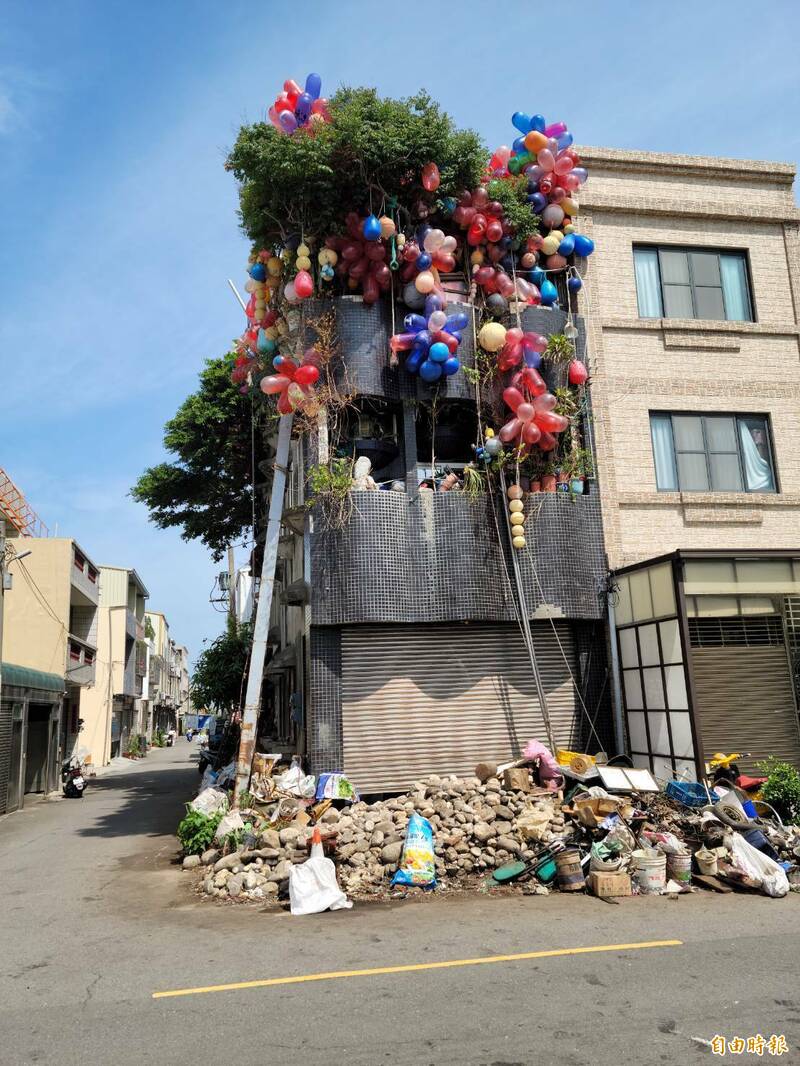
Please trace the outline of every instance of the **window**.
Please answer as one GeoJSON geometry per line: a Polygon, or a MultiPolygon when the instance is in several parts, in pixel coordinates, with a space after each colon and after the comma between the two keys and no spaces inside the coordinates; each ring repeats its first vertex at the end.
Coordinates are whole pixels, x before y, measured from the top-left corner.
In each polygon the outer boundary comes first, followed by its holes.
{"type": "Polygon", "coordinates": [[[767,417],[762,415],[651,413],[650,420],[657,486],[660,491],[777,492],[767,417]]]}
{"type": "Polygon", "coordinates": [[[701,249],[696,250],[671,247],[634,247],[634,260],[639,316],[643,318],[672,318],[739,321],[754,321],[746,257],[744,252],[725,252],[701,249]]]}
{"type": "Polygon", "coordinates": [[[79,571],[83,572],[86,564],[85,558],[76,550],[74,552],[74,565],[79,571]]]}
{"type": "Polygon", "coordinates": [[[90,582],[96,583],[98,575],[97,570],[90,565],[88,567],[87,575],[90,582]]]}

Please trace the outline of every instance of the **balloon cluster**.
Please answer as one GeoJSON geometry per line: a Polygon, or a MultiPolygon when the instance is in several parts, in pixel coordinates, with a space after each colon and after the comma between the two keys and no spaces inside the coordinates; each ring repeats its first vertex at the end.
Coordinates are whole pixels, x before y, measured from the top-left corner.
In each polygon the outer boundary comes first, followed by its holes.
{"type": "Polygon", "coordinates": [[[273,359],[273,366],[278,374],[265,376],[260,383],[261,391],[268,395],[277,395],[277,409],[280,414],[284,415],[304,406],[314,397],[313,386],[320,377],[319,354],[313,347],[305,352],[302,360],[299,364],[287,357],[278,356],[273,359]]]}
{"type": "Polygon", "coordinates": [[[548,345],[548,338],[535,332],[523,332],[518,326],[507,329],[505,342],[498,355],[498,369],[503,373],[518,366],[524,361],[527,366],[537,370],[541,364],[541,357],[548,345]]]}
{"type": "Polygon", "coordinates": [[[443,296],[440,277],[440,272],[448,273],[454,271],[456,264],[455,254],[458,244],[456,237],[449,235],[445,235],[443,231],[424,224],[418,228],[415,239],[404,242],[402,253],[403,268],[400,275],[406,286],[404,293],[405,302],[410,306],[421,308],[427,295],[435,292],[443,296]],[[410,291],[412,282],[414,292],[410,291]]]}
{"type": "Polygon", "coordinates": [[[302,242],[297,248],[297,257],[296,262],[297,272],[294,278],[286,284],[283,291],[284,297],[288,303],[293,305],[311,296],[314,290],[314,283],[310,271],[311,267],[310,252],[309,246],[302,242]]]}
{"type": "Polygon", "coordinates": [[[483,444],[475,447],[476,459],[483,462],[488,463],[499,456],[503,450],[502,442],[496,437],[493,429],[487,428],[483,444]]]}
{"type": "Polygon", "coordinates": [[[518,277],[515,282],[511,275],[514,270],[513,225],[505,218],[502,203],[490,199],[488,190],[481,185],[470,192],[466,191],[461,194],[452,215],[454,222],[467,232],[467,243],[474,249],[470,255],[474,282],[488,296],[487,305],[491,311],[501,314],[506,311],[508,299],[515,297],[534,306],[542,302],[539,288],[526,279],[518,277]]]}
{"type": "Polygon", "coordinates": [[[278,96],[268,112],[269,119],[276,128],[282,132],[291,135],[298,129],[305,127],[313,128],[314,124],[330,122],[331,118],[328,108],[327,100],[321,97],[321,76],[316,73],[311,73],[307,76],[304,90],[292,78],[284,82],[284,90],[278,96]]]}
{"type": "Polygon", "coordinates": [[[405,364],[406,371],[418,375],[426,382],[432,383],[457,373],[461,365],[456,353],[461,339],[461,332],[469,323],[468,315],[462,312],[448,316],[443,309],[444,302],[441,296],[431,293],[425,300],[425,316],[413,313],[405,316],[404,325],[406,332],[393,335],[389,341],[392,352],[409,351],[405,364]]]}
{"type": "Polygon", "coordinates": [[[283,268],[281,260],[270,252],[262,250],[249,268],[249,279],[245,285],[245,290],[249,293],[250,297],[245,309],[247,318],[256,326],[264,324],[264,319],[267,314],[267,304],[272,293],[279,287],[283,268]]]}
{"type": "MultiPolygon", "coordinates": [[[[496,177],[524,174],[528,183],[527,201],[534,213],[540,217],[547,234],[530,239],[520,261],[522,268],[531,271],[530,280],[541,287],[546,280],[546,272],[566,269],[569,256],[588,257],[594,250],[594,241],[577,232],[573,221],[578,212],[578,205],[573,197],[589,176],[573,147],[573,136],[562,121],[548,125],[544,116],[515,112],[511,120],[519,134],[512,147],[502,146],[491,156],[490,169],[496,177]],[[536,264],[540,252],[544,259],[544,269],[536,264]]],[[[568,287],[575,292],[582,286],[577,272],[570,272],[568,287]]],[[[549,292],[542,294],[544,303],[549,292]]]]}
{"type": "Polygon", "coordinates": [[[337,273],[346,280],[349,288],[354,290],[361,286],[365,304],[374,304],[378,299],[381,291],[387,291],[391,284],[391,274],[387,259],[387,247],[383,242],[396,234],[395,222],[388,215],[381,218],[371,215],[362,220],[354,211],[346,215],[346,236],[332,236],[325,239],[326,248],[338,253],[338,259],[334,265],[337,273]]]}
{"type": "Polygon", "coordinates": [[[564,431],[569,426],[569,419],[553,411],[558,402],[556,397],[548,391],[544,380],[535,368],[526,366],[513,376],[510,385],[503,391],[503,399],[513,413],[513,417],[500,430],[499,437],[506,444],[514,443],[520,448],[526,450],[535,444],[543,451],[552,451],[557,445],[556,435],[564,431]]]}

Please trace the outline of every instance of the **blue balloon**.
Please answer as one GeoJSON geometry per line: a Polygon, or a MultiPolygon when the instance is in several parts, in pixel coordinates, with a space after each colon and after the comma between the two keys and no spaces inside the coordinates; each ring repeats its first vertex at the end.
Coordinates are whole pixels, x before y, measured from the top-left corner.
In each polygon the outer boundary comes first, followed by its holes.
{"type": "Polygon", "coordinates": [[[426,352],[432,342],[432,336],[429,330],[427,328],[417,332],[417,333],[413,343],[413,347],[422,347],[426,352]]]}
{"type": "Polygon", "coordinates": [[[530,131],[544,132],[546,125],[545,117],[539,114],[536,114],[530,117],[530,131]]]}
{"type": "Polygon", "coordinates": [[[550,280],[544,280],[540,286],[541,301],[544,306],[550,306],[556,302],[558,297],[558,293],[555,285],[550,280]]]}
{"type": "Polygon", "coordinates": [[[532,209],[535,214],[541,214],[548,202],[547,197],[543,194],[539,192],[534,192],[526,198],[532,209]]]}
{"type": "Polygon", "coordinates": [[[462,337],[462,333],[457,330],[448,329],[447,331],[449,335],[453,337],[456,341],[456,342],[460,344],[462,337]]]}
{"type": "Polygon", "coordinates": [[[313,99],[306,91],[298,97],[294,111],[295,117],[297,118],[298,124],[302,125],[306,123],[310,116],[313,99]]]}
{"type": "Polygon", "coordinates": [[[512,146],[513,153],[520,154],[526,150],[526,148],[523,137],[518,137],[513,141],[512,146]]]}
{"type": "Polygon", "coordinates": [[[572,134],[567,130],[557,139],[557,143],[559,150],[564,150],[572,145],[574,139],[572,134]]]}
{"type": "Polygon", "coordinates": [[[406,359],[405,363],[405,367],[408,372],[412,374],[417,374],[420,368],[421,363],[425,360],[426,352],[417,349],[413,349],[406,359]]]}
{"type": "Polygon", "coordinates": [[[557,249],[558,254],[565,257],[571,255],[575,249],[575,234],[566,234],[557,249]]]}
{"type": "Polygon", "coordinates": [[[429,224],[423,222],[418,228],[416,232],[416,240],[421,250],[423,249],[425,238],[432,228],[429,224]]]}
{"type": "Polygon", "coordinates": [[[455,314],[448,316],[445,323],[444,329],[451,333],[455,330],[458,331],[463,330],[469,324],[469,318],[466,313],[460,312],[455,314]]]}
{"type": "Polygon", "coordinates": [[[426,252],[421,252],[415,262],[415,264],[419,271],[427,270],[432,265],[432,256],[426,252]]]}
{"type": "Polygon", "coordinates": [[[427,321],[423,316],[412,313],[405,316],[404,321],[404,327],[407,332],[419,333],[420,331],[425,329],[427,325],[427,321]]]}
{"type": "Polygon", "coordinates": [[[266,269],[264,264],[260,263],[255,263],[250,267],[249,272],[250,276],[253,280],[261,282],[266,280],[266,269]]]}
{"type": "Polygon", "coordinates": [[[364,238],[369,241],[376,241],[380,239],[381,233],[381,229],[379,220],[374,214],[370,214],[364,221],[362,230],[364,238]]]}
{"type": "Polygon", "coordinates": [[[440,379],[442,375],[442,369],[441,365],[430,360],[425,360],[421,365],[419,369],[419,374],[422,379],[428,383],[432,383],[440,379]]]}
{"type": "Polygon", "coordinates": [[[540,353],[524,348],[523,351],[523,356],[525,364],[530,368],[537,369],[541,366],[542,358],[540,353]]]}
{"type": "Polygon", "coordinates": [[[425,300],[425,314],[427,318],[436,311],[442,309],[443,305],[442,297],[434,293],[430,293],[425,300]]]}
{"type": "Polygon", "coordinates": [[[575,275],[571,275],[568,280],[567,284],[570,291],[575,292],[579,291],[582,286],[582,281],[580,277],[575,275]]]}
{"type": "Polygon", "coordinates": [[[309,95],[313,101],[319,98],[321,91],[322,80],[320,74],[312,72],[308,74],[305,84],[305,93],[309,95]]]}
{"type": "Polygon", "coordinates": [[[513,258],[510,254],[502,257],[500,260],[498,265],[502,267],[508,274],[512,274],[514,270],[514,265],[513,258]]]}
{"type": "Polygon", "coordinates": [[[574,251],[577,256],[582,257],[588,257],[595,250],[595,245],[593,240],[581,234],[574,234],[574,251]]]}
{"type": "Polygon", "coordinates": [[[432,344],[428,353],[429,359],[436,363],[443,363],[449,358],[450,354],[448,346],[442,342],[439,341],[432,344]]]}
{"type": "Polygon", "coordinates": [[[537,267],[530,271],[530,280],[539,287],[546,281],[546,273],[541,268],[537,267]]]}
{"type": "Polygon", "coordinates": [[[458,201],[453,197],[443,197],[440,201],[442,212],[447,216],[452,215],[458,205],[458,201]]]}
{"type": "Polygon", "coordinates": [[[531,118],[528,114],[521,112],[515,112],[512,116],[511,121],[515,128],[523,134],[527,134],[531,127],[531,118]]]}
{"type": "Polygon", "coordinates": [[[460,368],[460,362],[457,357],[451,356],[441,365],[442,373],[445,376],[453,376],[460,368]]]}

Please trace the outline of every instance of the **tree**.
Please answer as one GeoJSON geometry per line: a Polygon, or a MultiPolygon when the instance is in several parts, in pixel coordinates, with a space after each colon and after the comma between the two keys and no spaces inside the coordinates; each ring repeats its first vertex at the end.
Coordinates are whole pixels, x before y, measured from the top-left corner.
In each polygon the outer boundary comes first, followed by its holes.
{"type": "Polygon", "coordinates": [[[165,426],[164,447],[177,458],[172,462],[164,462],[145,470],[131,491],[132,497],[148,506],[151,521],[161,528],[181,527],[184,540],[199,540],[209,548],[215,561],[221,558],[227,546],[237,541],[252,524],[253,484],[252,450],[254,446],[257,505],[265,492],[264,471],[269,472],[267,431],[274,414],[256,397],[241,394],[237,385],[230,382],[234,356],[230,355],[208,360],[200,374],[200,389],[185,400],[174,417],[165,426]]]}
{"type": "Polygon", "coordinates": [[[252,637],[252,628],[248,623],[237,626],[229,617],[226,631],[212,642],[199,656],[192,676],[190,689],[192,701],[195,707],[229,713],[240,705],[244,688],[244,676],[248,661],[252,637]]]}

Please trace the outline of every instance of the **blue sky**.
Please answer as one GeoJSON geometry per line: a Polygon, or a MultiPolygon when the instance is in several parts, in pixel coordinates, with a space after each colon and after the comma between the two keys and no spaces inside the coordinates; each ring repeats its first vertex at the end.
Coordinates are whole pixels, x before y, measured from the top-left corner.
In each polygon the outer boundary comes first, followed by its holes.
{"type": "Polygon", "coordinates": [[[241,314],[226,285],[226,277],[242,283],[247,247],[238,230],[236,187],[222,164],[240,123],[262,118],[285,78],[320,71],[326,96],[342,83],[375,85],[386,95],[405,95],[424,86],[463,124],[477,129],[492,148],[513,138],[509,115],[518,109],[568,121],[578,143],[796,162],[800,153],[800,66],[791,50],[800,30],[800,4],[590,2],[546,6],[513,0],[499,6],[465,0],[447,9],[414,0],[391,6],[357,0],[335,3],[151,2],[5,2],[0,33],[0,461],[51,528],[79,540],[96,562],[135,566],[149,587],[152,607],[166,611],[175,635],[195,656],[203,639],[219,632],[223,618],[207,603],[216,568],[203,548],[148,525],[146,510],[126,496],[141,469],[162,459],[161,428],[193,386],[203,358],[220,354],[242,329],[241,314]]]}

